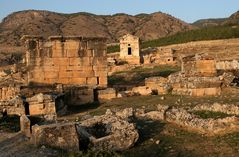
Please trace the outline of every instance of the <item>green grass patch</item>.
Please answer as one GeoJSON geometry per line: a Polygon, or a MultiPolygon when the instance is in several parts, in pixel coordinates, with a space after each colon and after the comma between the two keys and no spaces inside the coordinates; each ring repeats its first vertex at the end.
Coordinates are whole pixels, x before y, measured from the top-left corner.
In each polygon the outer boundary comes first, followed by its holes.
{"type": "Polygon", "coordinates": [[[219,112],[205,111],[196,111],[192,113],[196,115],[197,115],[204,119],[213,118],[214,119],[225,118],[230,116],[232,116],[225,113],[219,112]]]}
{"type": "Polygon", "coordinates": [[[130,85],[141,84],[144,82],[145,78],[159,76],[166,77],[175,72],[180,71],[180,69],[179,67],[171,66],[156,66],[152,68],[137,67],[131,70],[127,71],[123,71],[117,72],[108,77],[108,84],[111,85],[130,85]]]}

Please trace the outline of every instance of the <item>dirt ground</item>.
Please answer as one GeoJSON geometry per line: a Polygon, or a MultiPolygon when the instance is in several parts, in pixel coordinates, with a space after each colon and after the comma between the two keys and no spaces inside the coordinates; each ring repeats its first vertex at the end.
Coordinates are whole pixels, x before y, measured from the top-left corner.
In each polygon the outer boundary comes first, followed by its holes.
{"type": "MultiPolygon", "coordinates": [[[[146,157],[144,156],[153,157],[157,156],[168,157],[237,157],[239,153],[239,132],[220,136],[208,137],[195,132],[186,131],[186,129],[176,125],[160,121],[142,120],[135,121],[140,135],[140,139],[133,148],[123,152],[118,152],[118,156],[133,157],[146,157]]],[[[162,100],[162,96],[137,96],[118,99],[100,104],[90,104],[86,107],[82,106],[75,108],[71,108],[70,114],[59,118],[59,120],[75,121],[79,120],[82,116],[87,114],[94,115],[99,115],[104,113],[108,108],[115,110],[129,107],[138,108],[144,108],[147,110],[154,110],[157,104],[166,104],[172,106],[180,106],[184,108],[189,108],[194,106],[197,104],[206,102],[211,103],[215,102],[228,103],[234,103],[239,102],[237,94],[229,94],[216,97],[203,97],[194,98],[187,96],[178,96],[168,95],[164,96],[164,100],[162,100]]],[[[43,146],[38,148],[31,144],[28,139],[17,133],[8,133],[0,132],[0,157],[10,157],[14,156],[19,157],[40,157],[44,156],[48,157],[55,156],[75,156],[43,146]]]]}

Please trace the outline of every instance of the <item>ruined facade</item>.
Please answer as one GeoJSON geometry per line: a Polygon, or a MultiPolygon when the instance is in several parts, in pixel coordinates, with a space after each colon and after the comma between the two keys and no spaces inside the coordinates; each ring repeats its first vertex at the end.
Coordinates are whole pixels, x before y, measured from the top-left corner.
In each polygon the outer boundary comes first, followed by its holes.
{"type": "Polygon", "coordinates": [[[151,64],[168,65],[174,65],[178,62],[176,62],[176,58],[177,58],[173,49],[166,49],[159,48],[151,50],[149,48],[148,52],[149,51],[148,53],[146,49],[143,55],[142,54],[143,58],[143,63],[146,64],[151,64]]]}
{"type": "Polygon", "coordinates": [[[218,76],[217,75],[216,65],[216,61],[211,57],[205,54],[195,54],[197,55],[183,57],[181,62],[181,73],[169,75],[169,82],[172,86],[173,91],[172,91],[174,94],[198,96],[204,96],[209,95],[207,96],[220,95],[221,93],[221,88],[222,82],[218,76]]]}
{"type": "Polygon", "coordinates": [[[72,37],[52,36],[46,41],[40,37],[24,36],[23,39],[27,48],[26,57],[26,63],[29,68],[28,77],[28,83],[41,84],[54,84],[56,83],[63,84],[88,85],[105,87],[107,84],[107,66],[106,49],[105,38],[94,38],[72,37]]]}
{"type": "Polygon", "coordinates": [[[140,42],[139,37],[128,34],[120,38],[120,58],[128,62],[128,64],[140,64],[140,42]]]}
{"type": "Polygon", "coordinates": [[[217,72],[216,67],[216,62],[213,57],[197,54],[196,55],[190,56],[182,57],[182,61],[181,68],[183,73],[188,76],[199,76],[197,77],[204,76],[216,76],[217,72]]]}

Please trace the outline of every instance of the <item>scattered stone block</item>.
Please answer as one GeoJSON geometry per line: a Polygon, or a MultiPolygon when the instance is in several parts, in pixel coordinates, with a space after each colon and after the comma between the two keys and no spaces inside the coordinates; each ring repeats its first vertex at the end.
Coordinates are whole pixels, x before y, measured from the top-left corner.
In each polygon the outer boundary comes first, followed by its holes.
{"type": "Polygon", "coordinates": [[[26,115],[22,115],[20,118],[20,126],[21,132],[27,136],[27,137],[31,137],[31,122],[27,116],[26,115]]]}
{"type": "Polygon", "coordinates": [[[151,88],[144,86],[140,86],[138,87],[134,87],[132,90],[133,93],[137,95],[137,94],[140,95],[146,95],[144,96],[148,95],[151,95],[152,93],[152,92],[151,88]]]}
{"type": "Polygon", "coordinates": [[[64,124],[54,124],[38,126],[39,125],[34,125],[32,128],[32,136],[31,140],[36,146],[40,146],[44,145],[56,148],[58,148],[70,151],[79,151],[80,147],[80,144],[78,134],[77,132],[75,123],[70,123],[64,124]]]}
{"type": "Polygon", "coordinates": [[[108,101],[112,99],[116,98],[116,90],[112,88],[108,88],[104,90],[99,90],[97,91],[98,99],[100,102],[108,101]]]}

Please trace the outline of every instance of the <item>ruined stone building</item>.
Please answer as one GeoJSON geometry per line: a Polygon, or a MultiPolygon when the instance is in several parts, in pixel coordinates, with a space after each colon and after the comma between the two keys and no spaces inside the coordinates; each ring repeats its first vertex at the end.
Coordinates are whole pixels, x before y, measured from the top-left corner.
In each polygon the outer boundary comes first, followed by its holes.
{"type": "MultiPolygon", "coordinates": [[[[8,84],[4,86],[0,86],[0,111],[4,109],[10,114],[16,114],[20,115],[24,114],[31,115],[47,115],[53,117],[66,111],[66,105],[78,105],[95,102],[96,98],[97,89],[107,88],[107,63],[105,38],[96,38],[74,37],[70,36],[66,37],[58,36],[52,36],[45,40],[41,37],[35,36],[23,36],[22,40],[23,40],[27,50],[25,57],[25,62],[24,66],[27,74],[18,77],[25,77],[25,81],[14,84],[12,87],[8,84]]],[[[19,71],[16,75],[23,72],[19,71]]],[[[6,80],[7,76],[2,80],[6,80]]]]}
{"type": "Polygon", "coordinates": [[[221,93],[221,89],[222,81],[217,75],[216,65],[216,61],[211,57],[207,55],[201,54],[195,54],[197,55],[182,57],[181,69],[182,71],[181,72],[177,74],[173,74],[169,76],[169,81],[172,86],[173,90],[173,93],[178,94],[186,95],[199,96],[203,96],[208,95],[210,96],[214,95],[218,95],[221,93]]]}
{"type": "Polygon", "coordinates": [[[187,76],[216,76],[217,72],[216,67],[216,62],[213,57],[212,57],[205,55],[195,54],[197,55],[194,55],[182,57],[182,61],[181,68],[182,72],[187,76]]]}
{"type": "Polygon", "coordinates": [[[149,52],[146,51],[148,50],[144,50],[147,52],[145,52],[142,54],[143,58],[143,63],[146,64],[151,64],[168,65],[174,65],[178,62],[176,60],[177,58],[173,49],[167,49],[159,48],[155,48],[157,49],[149,50],[149,52]]]}
{"type": "Polygon", "coordinates": [[[120,38],[120,58],[128,62],[128,64],[140,64],[140,42],[139,37],[128,34],[120,38]]]}
{"type": "Polygon", "coordinates": [[[25,42],[27,48],[26,57],[26,63],[29,68],[28,77],[28,83],[43,84],[53,84],[57,83],[60,84],[85,85],[89,85],[105,87],[107,86],[107,74],[106,51],[105,38],[94,38],[72,37],[53,36],[49,37],[49,40],[45,41],[40,37],[36,37],[24,36],[23,39],[25,42]]]}

